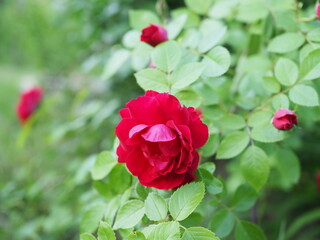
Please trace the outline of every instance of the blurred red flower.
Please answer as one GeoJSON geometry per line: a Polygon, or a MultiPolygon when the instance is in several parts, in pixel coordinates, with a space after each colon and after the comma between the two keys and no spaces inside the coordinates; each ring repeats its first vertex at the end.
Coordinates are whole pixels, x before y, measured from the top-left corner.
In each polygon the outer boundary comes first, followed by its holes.
{"type": "Polygon", "coordinates": [[[19,102],[18,103],[16,107],[16,113],[21,123],[24,124],[28,119],[34,112],[40,104],[43,97],[43,92],[42,88],[38,87],[33,88],[21,93],[19,102]]]}

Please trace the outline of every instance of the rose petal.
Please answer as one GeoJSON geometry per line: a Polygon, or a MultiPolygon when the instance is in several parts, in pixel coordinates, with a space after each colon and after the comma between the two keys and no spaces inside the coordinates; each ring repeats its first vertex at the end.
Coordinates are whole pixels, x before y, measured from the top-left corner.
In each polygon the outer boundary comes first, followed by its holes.
{"type": "Polygon", "coordinates": [[[140,124],[135,126],[131,129],[130,128],[129,134],[129,138],[131,138],[136,134],[142,131],[148,127],[149,126],[144,124],[140,124]]]}
{"type": "Polygon", "coordinates": [[[165,189],[167,190],[179,187],[180,186],[181,186],[186,177],[184,174],[178,175],[180,174],[171,173],[163,176],[161,176],[159,177],[150,182],[144,182],[143,179],[138,178],[142,184],[149,187],[153,187],[159,189],[165,189]]]}
{"type": "Polygon", "coordinates": [[[132,100],[125,105],[129,108],[132,117],[146,124],[159,124],[164,122],[163,110],[160,105],[158,101],[153,97],[142,96],[132,100]]]}
{"type": "Polygon", "coordinates": [[[128,108],[124,108],[120,110],[119,113],[122,118],[122,119],[127,118],[131,118],[131,116],[130,112],[128,108]]]}
{"type": "Polygon", "coordinates": [[[151,127],[141,135],[146,141],[153,142],[166,142],[174,140],[176,137],[176,135],[172,129],[163,124],[158,124],[151,127]]]}

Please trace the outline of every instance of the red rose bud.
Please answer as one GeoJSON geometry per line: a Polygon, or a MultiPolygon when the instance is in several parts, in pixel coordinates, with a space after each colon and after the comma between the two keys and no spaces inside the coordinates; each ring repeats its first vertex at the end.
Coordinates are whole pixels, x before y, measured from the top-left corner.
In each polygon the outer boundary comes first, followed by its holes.
{"type": "Polygon", "coordinates": [[[273,120],[272,118],[272,123],[277,129],[282,130],[290,130],[293,126],[298,124],[296,114],[295,116],[294,112],[286,109],[279,109],[274,115],[273,120]]]}
{"type": "Polygon", "coordinates": [[[317,187],[318,192],[320,193],[320,172],[318,172],[316,177],[317,187]]]}
{"type": "Polygon", "coordinates": [[[154,24],[149,24],[151,25],[147,27],[142,30],[142,34],[141,35],[140,40],[149,44],[154,47],[159,44],[168,40],[167,36],[167,32],[166,29],[161,26],[154,24]]]}
{"type": "Polygon", "coordinates": [[[20,94],[20,99],[16,107],[16,112],[19,119],[22,124],[26,122],[28,119],[33,113],[39,105],[41,101],[43,96],[43,92],[42,88],[38,87],[35,87],[24,92],[20,94]]]}
{"type": "Polygon", "coordinates": [[[320,4],[318,3],[316,7],[316,14],[318,18],[319,21],[320,19],[320,4]]]}
{"type": "Polygon", "coordinates": [[[190,182],[196,178],[194,174],[199,164],[199,155],[196,149],[204,145],[208,138],[208,127],[200,120],[198,112],[194,108],[182,106],[176,97],[167,93],[160,93],[153,91],[146,91],[145,95],[132,100],[127,103],[125,108],[120,110],[120,114],[122,119],[115,129],[115,133],[121,142],[117,148],[118,162],[126,163],[128,170],[135,176],[137,176],[141,184],[148,187],[152,187],[160,189],[173,189],[190,182]]]}

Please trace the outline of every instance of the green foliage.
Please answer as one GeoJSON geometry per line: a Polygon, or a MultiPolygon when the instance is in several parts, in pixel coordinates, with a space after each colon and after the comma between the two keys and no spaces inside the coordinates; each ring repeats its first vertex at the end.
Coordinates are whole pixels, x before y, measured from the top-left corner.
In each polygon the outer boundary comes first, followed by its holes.
{"type": "Polygon", "coordinates": [[[232,158],[238,155],[246,148],[248,144],[250,139],[248,135],[246,133],[242,132],[234,132],[223,139],[217,151],[217,158],[220,159],[225,159],[232,158]]]}
{"type": "Polygon", "coordinates": [[[249,222],[243,221],[239,222],[236,227],[235,238],[237,240],[266,240],[266,238],[262,230],[256,225],[249,222]]]}
{"type": "Polygon", "coordinates": [[[169,73],[176,68],[181,59],[181,55],[182,55],[180,47],[175,41],[167,41],[167,42],[160,44],[152,51],[151,58],[156,67],[163,71],[167,73],[169,73]]]}
{"type": "Polygon", "coordinates": [[[211,221],[210,224],[209,228],[219,237],[221,238],[225,237],[229,235],[233,229],[235,223],[235,219],[233,214],[227,210],[223,209],[219,210],[221,211],[216,212],[211,221]]]}
{"type": "Polygon", "coordinates": [[[94,180],[98,180],[102,179],[108,175],[117,162],[116,161],[110,152],[105,151],[105,152],[100,153],[96,160],[91,172],[92,177],[94,180]]]}
{"type": "Polygon", "coordinates": [[[198,182],[194,182],[181,187],[174,193],[170,199],[169,206],[169,210],[174,220],[179,221],[183,220],[189,216],[195,209],[201,201],[203,198],[205,193],[204,184],[198,182]]]}
{"type": "Polygon", "coordinates": [[[112,229],[108,224],[109,223],[104,222],[100,222],[100,225],[98,229],[98,240],[116,240],[116,237],[112,229]]]}
{"type": "Polygon", "coordinates": [[[305,106],[318,106],[319,104],[319,98],[317,93],[314,88],[304,85],[300,84],[295,86],[289,91],[289,97],[291,101],[297,104],[305,106]]]}
{"type": "Polygon", "coordinates": [[[136,200],[130,200],[125,203],[119,210],[116,217],[114,225],[114,229],[118,229],[121,228],[125,229],[130,228],[136,225],[142,218],[145,213],[144,203],[142,201],[136,200]]]}
{"type": "Polygon", "coordinates": [[[278,36],[271,40],[268,46],[268,51],[276,53],[285,53],[290,52],[299,48],[304,42],[305,41],[303,35],[299,33],[285,33],[283,34],[278,36]]]}
{"type": "Polygon", "coordinates": [[[80,232],[86,233],[85,232],[91,233],[94,232],[97,228],[98,224],[102,218],[103,216],[106,205],[103,203],[99,203],[92,205],[84,214],[81,223],[80,228],[80,232]]]}
{"type": "Polygon", "coordinates": [[[164,198],[159,195],[155,193],[149,193],[149,194],[146,200],[145,201],[145,213],[148,218],[153,221],[160,221],[165,219],[166,218],[168,209],[167,208],[167,204],[164,198]]]}
{"type": "Polygon", "coordinates": [[[256,190],[260,190],[265,184],[268,178],[269,172],[269,161],[267,156],[264,151],[260,148],[255,146],[250,146],[244,153],[241,158],[241,170],[244,176],[248,183],[250,183],[256,190]]]}
{"type": "Polygon", "coordinates": [[[219,239],[214,233],[209,230],[205,228],[199,227],[194,227],[186,229],[182,237],[182,240],[219,240],[219,239]]]}

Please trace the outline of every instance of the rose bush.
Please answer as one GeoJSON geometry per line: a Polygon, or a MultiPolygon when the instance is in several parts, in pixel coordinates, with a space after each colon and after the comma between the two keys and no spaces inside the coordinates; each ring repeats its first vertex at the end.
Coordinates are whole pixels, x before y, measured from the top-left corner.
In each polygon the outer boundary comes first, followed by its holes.
{"type": "Polygon", "coordinates": [[[199,163],[199,155],[196,149],[204,145],[208,138],[208,127],[200,120],[198,111],[191,107],[182,106],[176,97],[167,93],[160,93],[153,91],[147,91],[145,95],[132,100],[126,104],[127,108],[120,110],[120,114],[122,118],[121,122],[117,126],[115,132],[120,141],[120,143],[117,149],[118,161],[125,163],[130,172],[135,176],[137,176],[142,185],[153,187],[160,189],[170,189],[178,187],[191,181],[197,177],[194,174],[199,163]]]}
{"type": "Polygon", "coordinates": [[[295,112],[285,109],[279,109],[275,114],[272,120],[272,123],[277,129],[282,130],[290,130],[293,126],[298,124],[296,114],[293,113],[295,112]]]}
{"type": "Polygon", "coordinates": [[[22,124],[25,123],[34,112],[41,102],[43,97],[43,92],[42,88],[38,87],[34,87],[20,94],[20,99],[16,107],[16,112],[19,119],[22,124]]]}

